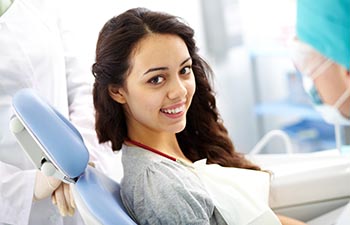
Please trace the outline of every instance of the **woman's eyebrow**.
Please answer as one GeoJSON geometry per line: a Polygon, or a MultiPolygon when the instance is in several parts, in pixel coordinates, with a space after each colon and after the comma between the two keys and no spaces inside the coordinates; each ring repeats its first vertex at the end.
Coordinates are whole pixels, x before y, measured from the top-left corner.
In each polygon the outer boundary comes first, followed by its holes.
{"type": "Polygon", "coordinates": [[[154,67],[156,68],[151,68],[146,71],[143,75],[147,75],[145,74],[155,71],[162,70],[166,70],[169,68],[167,67],[154,67]]]}
{"type": "Polygon", "coordinates": [[[180,65],[180,66],[184,65],[187,61],[191,60],[191,57],[189,57],[183,61],[180,65]]]}
{"type": "MultiPolygon", "coordinates": [[[[156,68],[151,68],[146,71],[143,75],[146,75],[148,73],[160,70],[166,70],[170,68],[167,67],[154,67],[156,68]]],[[[191,60],[191,57],[189,57],[183,61],[180,65],[180,66],[184,65],[187,61],[191,60]]]]}

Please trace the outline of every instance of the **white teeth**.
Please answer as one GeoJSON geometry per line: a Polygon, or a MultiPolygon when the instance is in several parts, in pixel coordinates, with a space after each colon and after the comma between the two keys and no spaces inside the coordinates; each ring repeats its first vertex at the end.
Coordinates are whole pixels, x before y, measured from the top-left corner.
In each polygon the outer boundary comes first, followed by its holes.
{"type": "Polygon", "coordinates": [[[185,106],[183,106],[173,109],[162,109],[161,111],[168,114],[176,114],[182,111],[183,111],[184,107],[185,106]]]}

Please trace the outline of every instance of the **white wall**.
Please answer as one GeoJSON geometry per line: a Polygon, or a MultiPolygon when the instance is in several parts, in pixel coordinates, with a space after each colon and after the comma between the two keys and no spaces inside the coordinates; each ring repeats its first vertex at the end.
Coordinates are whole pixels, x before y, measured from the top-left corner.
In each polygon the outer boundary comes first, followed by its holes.
{"type": "Polygon", "coordinates": [[[96,1],[86,0],[76,0],[71,2],[71,7],[69,8],[75,10],[67,10],[67,16],[71,17],[71,20],[81,41],[79,44],[81,45],[80,49],[92,64],[94,56],[95,47],[99,31],[109,19],[131,8],[138,7],[145,7],[154,10],[166,12],[181,17],[187,21],[191,27],[195,28],[196,34],[196,39],[200,48],[201,48],[203,41],[203,34],[202,30],[199,0],[194,0],[188,1],[182,0],[172,1],[150,0],[129,0],[125,1],[119,0],[100,0],[96,1]]]}

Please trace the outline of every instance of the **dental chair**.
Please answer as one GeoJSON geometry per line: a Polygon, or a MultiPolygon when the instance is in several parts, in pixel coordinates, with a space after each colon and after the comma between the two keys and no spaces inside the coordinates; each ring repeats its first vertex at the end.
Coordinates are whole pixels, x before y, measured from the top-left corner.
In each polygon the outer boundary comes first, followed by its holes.
{"type": "Polygon", "coordinates": [[[257,164],[262,168],[269,171],[273,174],[271,181],[269,201],[270,205],[274,212],[304,221],[311,225],[350,225],[350,153],[343,153],[336,149],[331,149],[318,152],[304,153],[299,153],[293,152],[292,144],[287,134],[279,130],[272,130],[261,139],[247,156],[252,161],[257,164]],[[284,141],[285,145],[286,153],[282,154],[259,154],[264,147],[273,138],[279,138],[284,141]]]}
{"type": "Polygon", "coordinates": [[[123,205],[120,195],[120,188],[119,184],[92,167],[88,165],[89,155],[88,151],[78,130],[61,114],[47,103],[34,91],[30,89],[23,89],[15,94],[13,101],[13,106],[15,114],[10,121],[10,129],[23,149],[32,162],[34,166],[48,176],[53,176],[67,183],[71,184],[77,208],[86,224],[99,224],[108,225],[113,224],[128,225],[132,225],[136,224],[128,215],[123,205]]]}

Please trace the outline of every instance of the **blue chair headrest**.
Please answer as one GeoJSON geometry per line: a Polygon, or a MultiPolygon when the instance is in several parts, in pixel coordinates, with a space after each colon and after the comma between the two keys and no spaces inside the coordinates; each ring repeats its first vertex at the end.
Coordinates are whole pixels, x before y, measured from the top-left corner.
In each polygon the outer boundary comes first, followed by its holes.
{"type": "Polygon", "coordinates": [[[87,166],[89,158],[89,154],[82,137],[76,128],[61,114],[46,102],[32,89],[23,89],[16,93],[12,102],[15,112],[25,127],[41,148],[44,153],[57,168],[68,177],[73,179],[79,177],[84,171],[87,166]]]}

